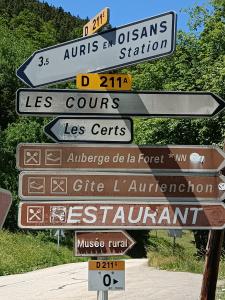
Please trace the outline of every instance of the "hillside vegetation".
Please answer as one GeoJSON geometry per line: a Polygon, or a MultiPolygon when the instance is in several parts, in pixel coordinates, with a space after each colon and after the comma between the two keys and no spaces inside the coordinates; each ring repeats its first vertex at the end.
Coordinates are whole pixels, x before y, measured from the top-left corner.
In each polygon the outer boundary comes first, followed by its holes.
{"type": "MultiPolygon", "coordinates": [[[[12,232],[18,231],[17,223],[18,195],[18,173],[16,169],[15,154],[18,143],[30,142],[34,143],[50,141],[43,133],[43,125],[48,122],[48,118],[22,117],[17,115],[15,111],[15,94],[17,89],[25,86],[15,75],[16,69],[36,50],[75,38],[80,37],[82,32],[82,26],[87,22],[64,12],[61,8],[55,8],[35,0],[0,0],[0,7],[0,129],[0,187],[10,190],[13,194],[13,203],[4,227],[12,232]]],[[[224,0],[211,0],[212,9],[208,10],[203,7],[196,7],[189,11],[190,17],[190,33],[178,32],[176,52],[171,56],[154,61],[136,65],[122,70],[122,72],[131,74],[133,78],[133,86],[134,90],[193,91],[211,91],[225,99],[225,38],[225,4],[224,0]]],[[[225,133],[225,123],[224,112],[212,119],[162,119],[158,118],[140,119],[135,119],[135,144],[198,144],[209,145],[214,144],[223,145],[225,133]]],[[[207,238],[207,233],[198,231],[195,235],[196,240],[201,240],[201,245],[205,246],[207,238]]],[[[138,232],[137,237],[141,243],[147,242],[147,233],[138,232]]],[[[56,87],[74,87],[74,83],[63,83],[56,87]]]]}

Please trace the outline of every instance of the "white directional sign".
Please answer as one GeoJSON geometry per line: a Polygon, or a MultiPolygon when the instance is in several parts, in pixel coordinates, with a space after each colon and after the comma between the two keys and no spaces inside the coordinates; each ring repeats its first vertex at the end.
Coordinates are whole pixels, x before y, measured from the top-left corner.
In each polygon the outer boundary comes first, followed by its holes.
{"type": "Polygon", "coordinates": [[[52,121],[44,128],[45,132],[49,137],[55,141],[60,142],[89,142],[128,143],[132,142],[132,136],[133,130],[132,119],[128,118],[121,119],[117,118],[89,118],[85,117],[79,118],[68,118],[59,117],[52,121]]]}
{"type": "Polygon", "coordinates": [[[17,92],[17,112],[22,115],[78,115],[82,114],[91,115],[115,115],[138,116],[185,117],[202,117],[213,116],[219,112],[225,107],[225,102],[215,94],[208,92],[123,92],[88,91],[49,89],[19,89],[17,92]]]}
{"type": "Polygon", "coordinates": [[[103,291],[124,290],[125,288],[125,261],[116,261],[102,260],[104,261],[98,260],[92,260],[94,261],[89,261],[88,280],[88,290],[91,291],[103,291]]]}
{"type": "Polygon", "coordinates": [[[133,65],[142,61],[150,60],[172,54],[175,48],[176,34],[176,14],[173,12],[168,12],[163,14],[149,18],[106,31],[100,34],[95,34],[89,37],[85,37],[74,40],[36,51],[17,71],[17,76],[28,85],[32,87],[36,87],[67,80],[72,79],[79,73],[84,73],[101,72],[119,68],[129,65],[133,65]]]}

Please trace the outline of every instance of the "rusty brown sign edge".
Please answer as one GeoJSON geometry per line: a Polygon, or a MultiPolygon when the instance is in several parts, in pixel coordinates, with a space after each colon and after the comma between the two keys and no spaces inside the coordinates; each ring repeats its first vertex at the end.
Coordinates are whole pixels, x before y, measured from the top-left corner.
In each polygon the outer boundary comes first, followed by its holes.
{"type": "MultiPolygon", "coordinates": [[[[91,230],[93,227],[93,230],[97,230],[106,229],[115,230],[119,229],[126,230],[141,230],[146,229],[144,230],[155,229],[172,229],[195,230],[220,230],[225,228],[225,217],[224,219],[224,225],[220,226],[137,226],[113,226],[115,227],[109,226],[99,226],[91,227],[87,228],[87,226],[79,226],[75,227],[67,226],[60,227],[61,229],[76,230],[86,230],[84,229],[91,230]]],[[[33,202],[22,201],[19,203],[18,220],[18,227],[22,229],[55,229],[59,227],[55,226],[23,226],[21,223],[21,209],[24,203],[26,206],[27,204],[34,205],[42,205],[44,202],[37,202],[33,203],[33,202]]],[[[179,203],[181,202],[171,203],[167,202],[167,204],[176,205],[185,205],[200,206],[202,207],[207,206],[217,206],[222,207],[225,211],[225,205],[223,202],[217,203],[201,203],[197,204],[189,202],[179,203]]],[[[90,201],[86,202],[82,201],[78,204],[90,204],[94,205],[97,204],[102,204],[102,203],[90,201]]],[[[79,203],[68,201],[62,201],[61,205],[67,204],[71,204],[71,206],[79,203]]],[[[49,201],[44,204],[55,205],[60,203],[57,201],[49,201]]],[[[140,202],[142,203],[134,203],[132,204],[148,205],[152,203],[140,202]]],[[[116,204],[126,205],[131,203],[129,202],[121,202],[116,204]]],[[[165,205],[165,202],[155,202],[151,204],[159,204],[165,205]]],[[[107,204],[113,205],[116,203],[108,203],[107,204]]]]}
{"type": "Polygon", "coordinates": [[[45,176],[67,176],[65,175],[72,176],[110,176],[137,176],[135,177],[141,176],[152,177],[156,176],[165,177],[192,177],[213,178],[213,177],[221,179],[225,185],[225,176],[221,174],[206,174],[201,175],[197,173],[172,173],[174,174],[166,173],[162,173],[158,174],[150,173],[149,174],[145,173],[144,174],[138,173],[133,174],[126,172],[122,173],[114,172],[91,172],[77,171],[64,171],[56,170],[58,171],[57,175],[55,170],[46,172],[42,171],[22,171],[19,175],[19,183],[18,194],[20,199],[24,200],[35,201],[43,199],[43,201],[47,201],[52,200],[53,197],[56,200],[64,200],[77,201],[92,200],[100,201],[101,199],[109,201],[115,201],[115,203],[121,200],[129,200],[133,203],[136,201],[166,201],[171,201],[176,202],[178,198],[182,199],[183,201],[190,202],[195,202],[204,201],[208,202],[213,201],[223,201],[225,198],[225,190],[222,190],[221,196],[217,197],[187,197],[183,197],[179,195],[175,197],[166,197],[160,196],[156,197],[150,196],[151,197],[143,196],[114,196],[116,195],[109,196],[100,195],[96,196],[88,195],[90,196],[68,195],[61,195],[59,196],[54,194],[49,196],[43,195],[23,195],[23,176],[38,176],[36,175],[45,176]]]}
{"type": "MultiPolygon", "coordinates": [[[[128,150],[137,149],[168,149],[172,148],[177,149],[181,149],[183,148],[204,150],[205,149],[214,150],[218,152],[224,160],[218,167],[211,169],[201,169],[197,168],[187,169],[171,169],[167,168],[157,169],[152,168],[146,169],[128,168],[130,169],[120,168],[100,168],[102,169],[94,168],[77,168],[76,170],[82,171],[80,170],[89,171],[89,170],[96,171],[116,171],[120,172],[126,170],[133,172],[147,172],[152,171],[161,173],[166,171],[169,172],[177,172],[178,170],[181,172],[189,172],[210,173],[214,173],[219,171],[225,167],[225,152],[217,146],[213,145],[137,145],[130,145],[108,144],[103,143],[101,144],[91,144],[87,145],[83,144],[67,144],[45,143],[21,143],[17,145],[16,152],[16,168],[21,171],[24,170],[34,170],[33,166],[29,167],[21,167],[20,160],[20,152],[22,147],[38,147],[42,148],[49,147],[53,149],[56,148],[69,148],[73,149],[86,147],[89,148],[118,148],[118,152],[120,148],[127,148],[128,150]]],[[[44,167],[35,167],[35,170],[55,170],[58,168],[44,167]]],[[[67,170],[70,168],[63,168],[59,167],[60,170],[67,170]]]]}
{"type": "Polygon", "coordinates": [[[136,241],[125,231],[127,230],[112,230],[114,229],[108,230],[92,230],[86,229],[88,230],[76,230],[74,233],[74,256],[91,257],[96,257],[96,256],[100,257],[105,256],[105,257],[112,256],[122,256],[126,254],[128,250],[130,250],[136,243],[136,241]],[[114,253],[106,254],[103,253],[99,254],[85,254],[77,253],[78,248],[76,242],[77,237],[77,233],[97,233],[95,232],[103,233],[101,232],[112,233],[122,233],[131,243],[128,248],[125,249],[123,253],[123,254],[114,253]]]}
{"type": "Polygon", "coordinates": [[[4,218],[2,219],[2,223],[0,225],[0,229],[2,228],[7,217],[9,211],[12,204],[12,195],[10,191],[2,188],[0,188],[0,193],[7,195],[9,200],[9,204],[7,210],[5,212],[4,218]]]}

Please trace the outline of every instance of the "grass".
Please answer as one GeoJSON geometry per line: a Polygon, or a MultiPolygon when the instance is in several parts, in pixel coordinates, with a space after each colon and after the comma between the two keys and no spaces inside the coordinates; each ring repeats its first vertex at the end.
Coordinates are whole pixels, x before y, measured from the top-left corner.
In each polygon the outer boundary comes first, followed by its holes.
{"type": "Polygon", "coordinates": [[[157,231],[157,235],[158,236],[154,235],[154,231],[151,232],[149,242],[148,249],[148,253],[149,265],[161,269],[176,271],[181,271],[197,273],[203,273],[203,268],[204,262],[196,257],[196,249],[193,243],[193,234],[189,231],[184,231],[182,238],[177,238],[176,241],[175,247],[173,247],[173,238],[167,236],[167,231],[161,231],[157,231]]]}
{"type": "MultiPolygon", "coordinates": [[[[161,230],[156,231],[151,231],[149,240],[148,249],[148,258],[149,266],[155,267],[159,269],[174,271],[181,271],[185,272],[198,273],[202,274],[204,269],[204,259],[197,258],[196,252],[196,248],[194,243],[194,239],[193,235],[191,231],[183,231],[182,238],[176,238],[175,248],[173,244],[173,239],[167,235],[167,231],[161,230]]],[[[222,285],[218,286],[217,291],[217,300],[225,300],[225,259],[223,258],[220,263],[219,275],[219,279],[223,280],[222,285]]]]}
{"type": "Polygon", "coordinates": [[[60,246],[58,251],[56,243],[53,238],[50,242],[50,237],[46,238],[46,234],[40,232],[35,235],[28,234],[22,233],[12,233],[2,230],[4,231],[0,231],[0,275],[16,274],[61,264],[76,262],[80,261],[84,261],[87,259],[78,258],[73,256],[73,250],[65,246],[60,246]]]}

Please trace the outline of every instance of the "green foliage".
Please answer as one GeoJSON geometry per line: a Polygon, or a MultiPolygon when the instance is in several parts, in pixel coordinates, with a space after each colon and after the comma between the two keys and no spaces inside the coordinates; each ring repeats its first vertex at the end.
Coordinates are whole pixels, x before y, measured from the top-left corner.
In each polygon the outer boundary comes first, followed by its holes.
{"type": "MultiPolygon", "coordinates": [[[[62,8],[55,8],[35,0],[0,0],[0,7],[0,129],[0,186],[12,190],[14,201],[5,225],[12,230],[17,229],[17,207],[19,200],[17,195],[18,181],[18,172],[15,168],[15,156],[17,144],[21,142],[44,142],[48,140],[43,133],[42,128],[49,119],[27,118],[18,117],[15,112],[15,92],[23,84],[15,77],[15,70],[36,50],[82,36],[82,28],[86,21],[64,12],[62,8]]],[[[211,0],[212,9],[198,6],[189,11],[191,20],[190,25],[191,33],[178,32],[176,52],[172,56],[124,69],[122,72],[131,74],[133,78],[133,86],[135,90],[194,91],[212,91],[225,98],[225,39],[225,5],[223,0],[211,0]]],[[[211,144],[215,143],[222,146],[225,134],[224,118],[223,114],[213,119],[153,119],[135,119],[135,143],[140,144],[211,144]]],[[[74,83],[56,85],[58,87],[73,87],[74,83]]],[[[145,240],[146,232],[139,231],[139,238],[145,240]]],[[[143,243],[139,251],[145,251],[143,243]]]]}
{"type": "Polygon", "coordinates": [[[32,23],[39,18],[48,23],[50,19],[56,33],[56,37],[58,42],[63,42],[69,40],[69,39],[79,37],[75,34],[74,29],[82,27],[85,25],[86,21],[79,18],[73,16],[69,13],[64,12],[62,8],[56,8],[51,6],[46,3],[42,3],[36,0],[0,0],[0,14],[9,20],[14,18],[22,12],[26,10],[30,13],[32,12],[35,16],[34,20],[31,18],[27,21],[32,23]]]}
{"type": "Polygon", "coordinates": [[[46,235],[40,232],[35,235],[31,234],[17,233],[10,233],[7,231],[0,231],[0,276],[2,275],[15,274],[29,271],[57,265],[62,264],[76,262],[81,261],[85,261],[86,259],[77,258],[73,257],[73,250],[61,245],[58,252],[56,242],[50,241],[46,239],[46,235]]]}
{"type": "MultiPolygon", "coordinates": [[[[216,0],[212,0],[212,10],[197,6],[193,9],[189,11],[191,33],[178,32],[178,40],[175,54],[169,57],[152,62],[142,64],[137,66],[131,70],[135,89],[174,91],[210,91],[215,93],[225,99],[225,42],[224,38],[225,34],[225,6],[224,1],[216,0]]],[[[135,120],[135,143],[140,144],[182,144],[195,145],[201,144],[206,145],[217,144],[222,147],[224,143],[224,133],[225,123],[224,112],[214,119],[189,119],[185,120],[179,119],[139,119],[135,120]]],[[[207,233],[199,231],[195,233],[195,240],[199,255],[204,254],[203,248],[205,248],[207,233]]]]}
{"type": "MultiPolygon", "coordinates": [[[[16,147],[18,143],[25,142],[42,142],[49,141],[43,132],[43,126],[48,122],[49,118],[26,118],[18,117],[15,111],[15,93],[18,88],[21,87],[21,83],[15,75],[16,69],[36,50],[53,45],[78,36],[82,30],[82,26],[86,21],[74,17],[66,13],[61,9],[54,8],[45,3],[41,3],[35,0],[2,0],[0,3],[0,69],[0,171],[0,186],[9,190],[13,193],[13,203],[6,221],[5,226],[13,230],[17,229],[18,193],[18,172],[16,169],[16,147]]],[[[65,87],[65,83],[58,86],[65,87]]]]}
{"type": "Polygon", "coordinates": [[[204,145],[208,145],[217,144],[222,146],[224,137],[225,119],[220,116],[216,118],[212,119],[202,119],[204,120],[197,119],[193,120],[189,119],[184,120],[180,119],[159,119],[161,118],[153,119],[135,119],[135,143],[140,144],[171,144],[204,145]]]}
{"type": "Polygon", "coordinates": [[[203,260],[197,258],[196,254],[196,250],[193,243],[193,236],[190,231],[184,231],[182,238],[176,238],[175,248],[173,242],[173,238],[167,236],[167,232],[165,231],[157,230],[157,236],[155,236],[152,231],[149,238],[148,251],[149,265],[162,269],[170,270],[175,271],[183,271],[197,273],[202,273],[204,264],[203,260]]]}

